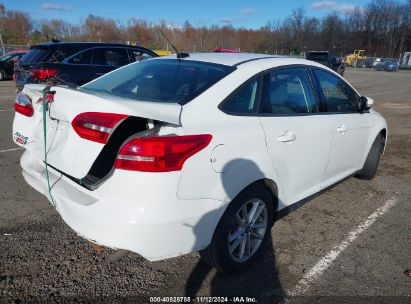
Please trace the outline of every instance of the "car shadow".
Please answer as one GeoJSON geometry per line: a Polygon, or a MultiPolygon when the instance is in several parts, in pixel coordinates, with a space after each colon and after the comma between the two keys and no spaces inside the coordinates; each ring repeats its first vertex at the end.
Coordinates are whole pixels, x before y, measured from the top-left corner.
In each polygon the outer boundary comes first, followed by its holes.
{"type": "MultiPolygon", "coordinates": [[[[229,297],[254,297],[258,302],[262,301],[269,303],[282,303],[285,298],[285,293],[282,287],[278,274],[276,266],[276,259],[271,234],[259,257],[246,271],[235,274],[223,274],[210,267],[201,257],[191,272],[186,282],[185,289],[185,295],[192,298],[196,296],[229,297]],[[200,289],[208,290],[207,295],[200,289]]],[[[241,182],[242,178],[238,178],[239,175],[233,172],[238,169],[250,176],[263,176],[257,165],[253,161],[242,159],[237,159],[228,163],[222,170],[221,176],[224,187],[228,197],[233,198],[230,185],[241,182]]],[[[194,233],[201,233],[194,226],[194,233]]],[[[198,227],[202,225],[195,225],[198,227]]]]}

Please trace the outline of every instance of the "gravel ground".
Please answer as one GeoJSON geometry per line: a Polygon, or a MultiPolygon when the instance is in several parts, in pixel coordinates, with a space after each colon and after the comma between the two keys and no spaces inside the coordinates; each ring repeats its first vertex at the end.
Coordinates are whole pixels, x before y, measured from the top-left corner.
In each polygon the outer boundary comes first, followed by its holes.
{"type": "MultiPolygon", "coordinates": [[[[116,261],[110,261],[113,251],[106,248],[101,252],[96,252],[87,241],[77,236],[60,218],[44,197],[32,189],[24,182],[19,165],[21,150],[0,152],[0,300],[5,303],[39,301],[74,301],[117,302],[126,301],[148,303],[150,296],[244,296],[261,298],[261,302],[277,300],[290,293],[305,273],[333,248],[342,242],[353,229],[388,200],[393,199],[397,203],[389,212],[382,216],[343,251],[323,274],[315,278],[306,292],[285,300],[292,303],[333,302],[347,303],[411,303],[411,279],[403,273],[411,267],[411,87],[411,72],[388,73],[347,69],[346,77],[361,93],[375,98],[375,108],[386,117],[389,127],[388,145],[376,178],[371,181],[363,181],[353,178],[348,179],[277,221],[272,230],[272,242],[268,244],[264,256],[247,272],[234,276],[223,275],[203,264],[197,253],[158,262],[149,262],[135,254],[131,253],[116,261]]],[[[11,130],[13,117],[12,104],[14,90],[12,81],[2,81],[0,85],[0,151],[16,148],[11,139],[11,130]]]]}

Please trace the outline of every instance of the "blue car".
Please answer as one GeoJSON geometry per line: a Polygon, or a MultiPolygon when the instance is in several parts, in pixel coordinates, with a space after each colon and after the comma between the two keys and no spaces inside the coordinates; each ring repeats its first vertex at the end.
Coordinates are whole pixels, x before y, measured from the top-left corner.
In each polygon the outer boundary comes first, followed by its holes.
{"type": "Polygon", "coordinates": [[[398,61],[390,60],[386,60],[388,61],[384,61],[376,65],[376,67],[375,67],[377,71],[381,71],[394,72],[398,71],[399,67],[399,65],[398,61]]]}

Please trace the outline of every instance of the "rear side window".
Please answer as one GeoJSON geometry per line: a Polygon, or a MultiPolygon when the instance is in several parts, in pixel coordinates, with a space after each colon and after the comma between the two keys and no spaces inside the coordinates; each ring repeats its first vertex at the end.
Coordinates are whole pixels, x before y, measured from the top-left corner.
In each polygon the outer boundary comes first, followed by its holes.
{"type": "Polygon", "coordinates": [[[23,64],[31,64],[35,63],[44,62],[50,57],[50,50],[47,48],[34,47],[36,48],[33,48],[19,60],[23,64]]]}
{"type": "Polygon", "coordinates": [[[83,52],[82,52],[72,57],[69,61],[69,63],[74,64],[91,64],[92,56],[92,50],[88,50],[83,52]]]}
{"type": "Polygon", "coordinates": [[[314,72],[317,78],[323,94],[326,105],[327,112],[358,112],[357,105],[358,101],[358,97],[355,91],[347,84],[341,79],[327,72],[318,69],[314,69],[314,72]]]}
{"type": "Polygon", "coordinates": [[[154,57],[154,56],[146,52],[140,50],[134,49],[129,49],[131,60],[131,62],[140,61],[154,57]]]}
{"type": "Polygon", "coordinates": [[[264,80],[263,103],[263,112],[278,115],[291,115],[318,112],[318,108],[311,84],[306,71],[304,68],[291,68],[286,70],[273,71],[265,75],[264,80]]]}
{"type": "Polygon", "coordinates": [[[306,57],[306,59],[311,60],[328,61],[328,53],[308,53],[306,57]]]}
{"type": "Polygon", "coordinates": [[[122,48],[95,48],[93,51],[92,63],[96,65],[118,66],[122,66],[128,64],[129,62],[128,53],[127,55],[127,50],[122,48]]]}
{"type": "Polygon", "coordinates": [[[147,60],[124,67],[84,85],[81,89],[90,92],[98,92],[133,99],[145,101],[175,103],[184,104],[192,100],[234,70],[234,67],[210,63],[185,60],[169,59],[156,59],[154,60],[147,60]]]}
{"type": "Polygon", "coordinates": [[[259,82],[258,78],[253,80],[250,80],[244,84],[226,99],[222,105],[221,108],[224,112],[234,114],[247,114],[256,113],[257,104],[259,88],[259,82]]]}

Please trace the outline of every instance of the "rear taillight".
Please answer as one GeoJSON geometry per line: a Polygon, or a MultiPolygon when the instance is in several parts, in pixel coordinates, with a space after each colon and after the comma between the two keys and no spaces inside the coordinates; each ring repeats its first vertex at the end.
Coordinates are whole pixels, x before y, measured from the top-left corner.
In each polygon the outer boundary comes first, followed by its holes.
{"type": "Polygon", "coordinates": [[[56,75],[58,71],[57,69],[48,69],[43,68],[39,69],[32,69],[31,72],[33,75],[33,77],[39,80],[45,80],[50,78],[56,75]]]}
{"type": "Polygon", "coordinates": [[[33,115],[34,111],[30,98],[25,95],[25,94],[21,92],[17,94],[17,95],[14,102],[14,108],[16,112],[28,117],[30,117],[33,115]]]}
{"type": "Polygon", "coordinates": [[[115,164],[115,169],[150,172],[161,172],[178,171],[182,169],[184,163],[187,159],[203,149],[210,143],[213,135],[205,134],[200,135],[174,136],[134,138],[129,141],[120,149],[115,164]]]}
{"type": "Polygon", "coordinates": [[[86,112],[80,114],[76,116],[72,122],[72,126],[76,133],[82,138],[103,144],[107,143],[109,137],[114,127],[124,119],[128,116],[127,115],[110,113],[90,112],[86,112]]]}

